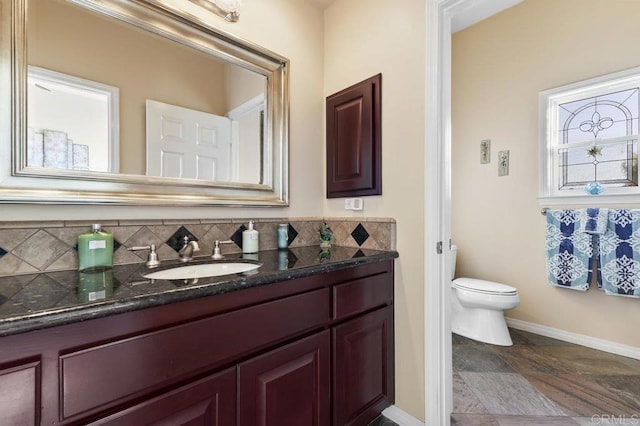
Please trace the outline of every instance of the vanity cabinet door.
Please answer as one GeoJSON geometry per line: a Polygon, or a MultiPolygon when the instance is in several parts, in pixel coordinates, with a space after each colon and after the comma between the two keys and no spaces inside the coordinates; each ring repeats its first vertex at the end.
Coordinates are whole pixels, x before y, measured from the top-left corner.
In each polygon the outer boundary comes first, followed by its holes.
{"type": "Polygon", "coordinates": [[[35,425],[40,423],[40,361],[35,361],[8,368],[0,368],[0,425],[35,425]]]}
{"type": "Polygon", "coordinates": [[[346,426],[367,425],[385,408],[392,404],[394,399],[393,376],[394,372],[393,343],[393,306],[387,306],[356,318],[337,326],[332,330],[333,334],[333,425],[338,426],[346,426]]]}
{"type": "Polygon", "coordinates": [[[222,426],[234,425],[236,416],[236,368],[231,368],[222,372],[189,384],[172,391],[90,424],[94,425],[125,426],[138,426],[142,425],[155,426],[179,426],[183,425],[222,426]]]}
{"type": "Polygon", "coordinates": [[[330,422],[330,336],[328,330],[272,351],[239,365],[238,370],[239,401],[238,414],[238,426],[282,426],[286,425],[305,426],[328,426],[330,422]]]}

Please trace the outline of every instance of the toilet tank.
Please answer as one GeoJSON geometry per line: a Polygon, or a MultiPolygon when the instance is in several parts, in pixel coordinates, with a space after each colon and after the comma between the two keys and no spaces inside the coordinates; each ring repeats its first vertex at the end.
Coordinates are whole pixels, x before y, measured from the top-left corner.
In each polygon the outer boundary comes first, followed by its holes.
{"type": "Polygon", "coordinates": [[[457,254],[457,246],[455,245],[451,245],[451,256],[450,260],[451,264],[451,275],[450,279],[453,280],[455,277],[456,262],[457,254]]]}

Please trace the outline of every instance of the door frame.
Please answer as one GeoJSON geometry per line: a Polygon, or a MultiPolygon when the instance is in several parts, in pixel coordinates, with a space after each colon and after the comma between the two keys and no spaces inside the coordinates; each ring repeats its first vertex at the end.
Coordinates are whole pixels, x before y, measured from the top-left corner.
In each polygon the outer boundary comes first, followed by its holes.
{"type": "Polygon", "coordinates": [[[452,386],[452,359],[450,299],[451,254],[450,248],[451,228],[451,37],[453,25],[458,29],[472,25],[494,14],[513,6],[523,0],[426,0],[426,80],[425,107],[426,111],[425,128],[425,211],[424,318],[425,425],[449,425],[453,399],[452,386]],[[442,249],[440,254],[437,248],[439,244],[442,249]]]}

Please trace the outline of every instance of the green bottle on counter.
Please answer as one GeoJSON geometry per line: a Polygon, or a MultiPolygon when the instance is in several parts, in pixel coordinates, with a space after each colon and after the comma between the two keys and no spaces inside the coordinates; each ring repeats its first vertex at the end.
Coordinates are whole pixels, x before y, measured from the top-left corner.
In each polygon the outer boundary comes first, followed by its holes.
{"type": "Polygon", "coordinates": [[[99,268],[109,268],[113,266],[113,235],[102,230],[100,224],[92,224],[92,232],[79,235],[78,242],[79,270],[81,271],[99,268]]]}

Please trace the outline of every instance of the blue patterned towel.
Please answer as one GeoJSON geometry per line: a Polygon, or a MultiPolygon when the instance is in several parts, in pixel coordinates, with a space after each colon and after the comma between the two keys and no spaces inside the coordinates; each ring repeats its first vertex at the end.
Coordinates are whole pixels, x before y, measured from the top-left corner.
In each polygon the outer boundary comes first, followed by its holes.
{"type": "Polygon", "coordinates": [[[592,276],[591,260],[593,253],[592,235],[578,231],[578,215],[576,210],[548,210],[546,214],[547,222],[546,240],[547,258],[547,268],[548,282],[552,285],[577,290],[586,291],[589,287],[592,276]]]}
{"type": "Polygon", "coordinates": [[[600,236],[599,246],[598,250],[599,254],[600,273],[598,275],[599,284],[606,294],[634,297],[640,297],[640,210],[619,209],[619,210],[609,209],[609,221],[607,232],[600,236]]]}
{"type": "Polygon", "coordinates": [[[609,208],[587,208],[583,209],[577,210],[578,222],[579,223],[578,230],[584,232],[591,234],[596,234],[600,235],[605,233],[607,229],[609,208]]]}

